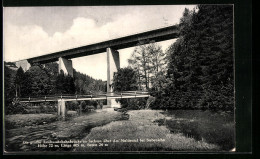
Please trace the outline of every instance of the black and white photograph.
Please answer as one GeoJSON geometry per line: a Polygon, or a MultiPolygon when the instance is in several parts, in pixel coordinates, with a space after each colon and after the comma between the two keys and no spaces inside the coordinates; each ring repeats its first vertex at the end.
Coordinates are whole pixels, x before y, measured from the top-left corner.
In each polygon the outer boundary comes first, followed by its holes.
{"type": "Polygon", "coordinates": [[[184,5],[144,5],[58,6],[3,7],[3,93],[4,97],[3,108],[4,112],[3,143],[4,153],[8,154],[17,153],[38,153],[42,154],[55,153],[106,153],[129,152],[133,153],[144,152],[236,152],[235,91],[235,65],[234,32],[234,4],[200,4],[184,5]]]}

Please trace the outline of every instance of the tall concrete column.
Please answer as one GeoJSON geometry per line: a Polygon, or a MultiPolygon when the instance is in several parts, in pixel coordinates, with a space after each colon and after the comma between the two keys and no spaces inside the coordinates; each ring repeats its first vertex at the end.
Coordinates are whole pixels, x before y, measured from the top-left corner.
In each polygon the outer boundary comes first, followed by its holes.
{"type": "Polygon", "coordinates": [[[29,69],[31,66],[31,64],[26,60],[23,60],[15,62],[15,64],[18,68],[21,67],[24,71],[25,73],[28,69],[29,71],[29,69]]]}
{"type": "MultiPolygon", "coordinates": [[[[107,92],[113,92],[113,88],[112,86],[114,73],[117,72],[118,69],[120,69],[120,63],[119,52],[110,48],[107,48],[107,92]]],[[[120,107],[120,104],[115,101],[115,99],[108,99],[106,104],[112,107],[120,107]]]]}
{"type": "Polygon", "coordinates": [[[65,101],[63,99],[59,99],[61,100],[58,100],[58,114],[60,117],[61,115],[64,120],[65,118],[66,114],[66,110],[65,101]]]}
{"type": "Polygon", "coordinates": [[[73,77],[73,73],[72,60],[70,60],[60,57],[59,60],[59,74],[62,69],[64,73],[64,75],[69,75],[73,77]]]}

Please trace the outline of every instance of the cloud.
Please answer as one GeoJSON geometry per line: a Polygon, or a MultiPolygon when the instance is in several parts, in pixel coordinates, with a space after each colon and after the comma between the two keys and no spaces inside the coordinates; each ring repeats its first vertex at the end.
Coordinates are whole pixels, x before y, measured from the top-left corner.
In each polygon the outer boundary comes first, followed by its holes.
{"type": "MultiPolygon", "coordinates": [[[[123,14],[117,14],[112,16],[112,20],[102,25],[97,25],[97,18],[96,20],[86,17],[77,17],[73,19],[73,22],[70,28],[63,32],[56,32],[52,35],[48,35],[47,31],[43,30],[45,29],[40,26],[36,25],[22,25],[18,26],[13,24],[9,22],[5,23],[4,28],[4,52],[6,61],[14,61],[19,60],[63,50],[98,42],[115,38],[127,35],[141,32],[157,28],[163,26],[163,20],[160,15],[155,12],[152,7],[147,7],[148,11],[143,11],[139,9],[134,10],[130,12],[123,14]]],[[[173,23],[176,23],[176,17],[178,17],[182,14],[179,10],[178,13],[179,15],[175,16],[169,15],[168,19],[173,23]]]]}
{"type": "Polygon", "coordinates": [[[41,52],[43,48],[42,49],[42,45],[36,45],[43,42],[42,41],[46,42],[46,39],[48,39],[48,34],[39,26],[34,25],[24,26],[17,26],[10,24],[6,24],[7,27],[5,28],[4,33],[4,50],[5,60],[8,61],[13,61],[18,60],[23,58],[27,58],[33,56],[39,52],[41,52]]]}
{"type": "MultiPolygon", "coordinates": [[[[164,20],[153,10],[148,14],[147,12],[140,10],[135,10],[123,14],[117,14],[112,16],[111,21],[105,23],[101,25],[97,23],[97,19],[92,19],[88,17],[75,17],[71,26],[65,32],[56,32],[52,35],[49,35],[42,26],[34,25],[15,25],[8,21],[4,21],[4,61],[16,61],[50,53],[63,50],[77,47],[89,44],[124,36],[153,29],[164,26],[164,20]]],[[[95,56],[90,56],[82,58],[73,59],[74,68],[83,73],[86,73],[96,78],[105,80],[106,76],[106,57],[103,53],[95,56]]],[[[126,66],[126,60],[130,55],[131,49],[126,49],[127,54],[122,54],[124,61],[121,65],[126,66]]],[[[174,23],[178,22],[175,16],[170,15],[168,20],[174,23]]],[[[179,17],[183,13],[178,13],[179,17]]]]}

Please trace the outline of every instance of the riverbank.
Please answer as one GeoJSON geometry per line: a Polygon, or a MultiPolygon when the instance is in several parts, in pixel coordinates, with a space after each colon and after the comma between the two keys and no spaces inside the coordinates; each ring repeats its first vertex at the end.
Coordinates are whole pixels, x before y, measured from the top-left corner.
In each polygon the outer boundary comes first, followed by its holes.
{"type": "Polygon", "coordinates": [[[10,129],[19,128],[27,126],[31,126],[40,125],[48,124],[54,122],[58,120],[58,118],[56,114],[16,114],[14,115],[6,115],[5,118],[5,129],[9,130],[10,129]]]}
{"type": "MultiPolygon", "coordinates": [[[[50,151],[83,152],[102,151],[106,152],[111,151],[115,152],[124,151],[208,151],[228,151],[234,148],[234,119],[232,113],[224,112],[213,113],[209,111],[191,110],[176,110],[172,111],[152,110],[136,110],[128,111],[126,116],[124,113],[115,111],[111,108],[97,110],[80,116],[74,116],[65,121],[55,121],[44,124],[18,127],[6,129],[5,138],[6,151],[50,151]],[[71,143],[65,144],[58,143],[56,147],[52,147],[48,144],[27,144],[30,143],[43,143],[47,141],[54,142],[64,141],[65,142],[75,140],[71,143]]],[[[29,115],[27,119],[15,116],[7,120],[14,119],[17,123],[37,119],[34,115],[29,115]]],[[[37,114],[41,122],[44,115],[37,114]]]]}
{"type": "Polygon", "coordinates": [[[202,140],[197,140],[193,138],[185,136],[182,132],[172,133],[165,125],[161,125],[156,121],[160,120],[171,119],[171,117],[168,117],[163,114],[162,115],[163,111],[153,110],[135,110],[127,112],[130,116],[129,120],[121,121],[115,121],[103,126],[93,128],[89,134],[82,140],[87,141],[97,141],[98,143],[91,144],[84,147],[77,148],[73,151],[220,151],[220,146],[213,144],[208,143],[202,140]]]}
{"type": "MultiPolygon", "coordinates": [[[[101,126],[117,120],[121,120],[122,116],[122,113],[114,111],[109,111],[103,110],[105,111],[100,111],[83,114],[82,116],[75,117],[65,121],[57,121],[50,123],[46,124],[26,126],[9,129],[5,128],[5,139],[6,139],[5,143],[7,151],[61,151],[65,150],[70,152],[71,148],[66,149],[62,148],[37,147],[37,144],[23,144],[26,143],[36,143],[36,141],[40,141],[40,143],[47,140],[51,141],[64,140],[79,140],[85,137],[89,133],[91,129],[97,126],[101,126]]],[[[36,116],[43,116],[45,115],[35,114],[35,116],[28,116],[27,120],[32,120],[36,116]]],[[[21,116],[20,114],[16,116],[21,116]]],[[[22,121],[16,120],[20,122],[22,121]]],[[[7,119],[10,120],[11,118],[7,119]]]]}

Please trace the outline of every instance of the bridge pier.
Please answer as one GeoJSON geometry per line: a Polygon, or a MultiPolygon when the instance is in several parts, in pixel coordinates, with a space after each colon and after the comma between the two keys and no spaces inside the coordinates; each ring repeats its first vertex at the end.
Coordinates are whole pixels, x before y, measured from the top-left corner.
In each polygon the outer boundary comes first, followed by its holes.
{"type": "MultiPolygon", "coordinates": [[[[120,63],[119,52],[111,48],[107,48],[107,91],[108,93],[113,92],[113,88],[112,86],[114,73],[117,72],[118,69],[120,69],[120,63]]],[[[115,101],[117,100],[113,99],[108,99],[106,104],[112,107],[120,107],[120,104],[115,101]]],[[[113,93],[112,94],[113,96],[113,93]]]]}
{"type": "Polygon", "coordinates": [[[58,100],[58,116],[62,116],[63,119],[65,119],[66,113],[66,108],[65,101],[63,99],[59,99],[61,100],[58,100]]]}
{"type": "Polygon", "coordinates": [[[27,61],[29,60],[23,60],[15,62],[15,64],[18,68],[21,67],[24,71],[25,73],[28,69],[29,71],[29,69],[31,66],[31,64],[27,61]]]}
{"type": "Polygon", "coordinates": [[[73,77],[73,73],[72,60],[67,59],[62,57],[59,57],[59,73],[60,73],[62,69],[64,73],[64,75],[69,75],[73,77]]]}

